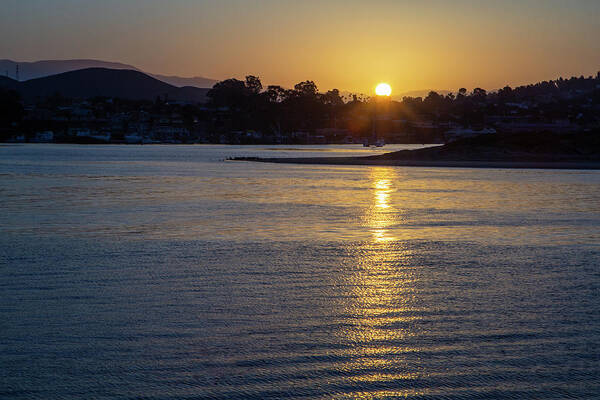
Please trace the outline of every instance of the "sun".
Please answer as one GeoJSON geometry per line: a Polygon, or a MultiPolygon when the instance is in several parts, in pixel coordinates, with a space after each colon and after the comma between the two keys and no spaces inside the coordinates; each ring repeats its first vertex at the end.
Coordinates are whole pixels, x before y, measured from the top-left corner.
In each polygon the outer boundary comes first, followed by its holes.
{"type": "Polygon", "coordinates": [[[378,96],[390,96],[392,91],[391,87],[389,84],[385,83],[379,83],[376,87],[375,91],[378,96]]]}

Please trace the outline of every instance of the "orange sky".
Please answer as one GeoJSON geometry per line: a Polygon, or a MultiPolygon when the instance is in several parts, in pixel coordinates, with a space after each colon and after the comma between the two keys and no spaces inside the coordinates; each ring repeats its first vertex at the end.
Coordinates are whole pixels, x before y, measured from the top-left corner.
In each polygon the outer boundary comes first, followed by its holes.
{"type": "Polygon", "coordinates": [[[595,74],[600,68],[600,1],[596,0],[429,0],[416,1],[401,0],[345,1],[229,0],[212,1],[192,0],[118,0],[27,0],[4,0],[0,23],[0,57],[24,61],[44,59],[91,58],[128,63],[150,72],[187,76],[198,75],[221,79],[249,74],[259,75],[265,83],[289,86],[306,79],[313,79],[322,91],[333,88],[370,93],[378,81],[391,83],[395,93],[421,89],[455,90],[460,87],[495,89],[506,84],[515,85],[566,76],[595,74]]]}

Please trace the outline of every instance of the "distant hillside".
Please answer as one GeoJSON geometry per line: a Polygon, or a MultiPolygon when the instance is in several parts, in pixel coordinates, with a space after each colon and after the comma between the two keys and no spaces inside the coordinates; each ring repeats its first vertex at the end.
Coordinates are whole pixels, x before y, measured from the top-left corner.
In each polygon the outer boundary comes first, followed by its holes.
{"type": "MultiPolygon", "coordinates": [[[[134,66],[116,62],[109,62],[100,60],[86,59],[62,60],[46,60],[31,62],[17,62],[12,60],[4,59],[0,61],[0,75],[16,79],[16,66],[19,65],[19,80],[24,81],[58,74],[81,69],[96,68],[123,69],[144,72],[134,66]]],[[[146,73],[148,75],[177,87],[189,86],[193,86],[201,88],[210,88],[218,81],[203,77],[188,77],[170,76],[146,73]]]]}
{"type": "Polygon", "coordinates": [[[16,90],[17,87],[19,83],[15,80],[4,76],[0,76],[0,88],[2,88],[10,90],[16,90]]]}
{"type": "Polygon", "coordinates": [[[168,83],[174,86],[181,87],[191,86],[199,88],[212,88],[213,85],[219,81],[203,77],[190,77],[168,76],[156,74],[147,74],[164,82],[168,83]]]}
{"type": "Polygon", "coordinates": [[[399,100],[400,100],[404,97],[420,97],[424,98],[428,96],[429,93],[433,91],[443,96],[447,95],[448,94],[452,92],[448,90],[446,90],[422,89],[424,90],[416,90],[404,92],[398,94],[394,94],[393,97],[399,100]]]}
{"type": "Polygon", "coordinates": [[[121,63],[87,59],[61,60],[46,60],[31,62],[16,62],[12,60],[4,59],[0,61],[0,73],[5,77],[7,72],[10,78],[16,79],[16,66],[19,65],[19,80],[24,81],[58,74],[81,69],[94,68],[105,68],[116,69],[139,70],[133,66],[121,63]]]}
{"type": "Polygon", "coordinates": [[[158,96],[167,96],[171,100],[182,101],[205,102],[208,89],[192,87],[179,88],[156,79],[138,71],[132,70],[97,68],[88,68],[30,80],[21,83],[5,77],[0,80],[0,85],[7,88],[17,90],[24,99],[31,100],[37,97],[44,97],[59,93],[65,97],[76,98],[87,98],[99,96],[112,97],[135,100],[154,100],[158,96]]]}

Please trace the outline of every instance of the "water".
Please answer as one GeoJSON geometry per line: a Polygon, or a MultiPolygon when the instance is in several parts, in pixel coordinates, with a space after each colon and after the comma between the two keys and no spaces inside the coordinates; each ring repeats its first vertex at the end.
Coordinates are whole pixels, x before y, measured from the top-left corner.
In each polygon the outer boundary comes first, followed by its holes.
{"type": "Polygon", "coordinates": [[[10,145],[0,149],[0,399],[169,399],[304,398],[549,399],[600,398],[600,171],[573,171],[286,165],[222,161],[229,156],[353,155],[381,152],[354,146],[314,146],[306,147],[10,145]]]}

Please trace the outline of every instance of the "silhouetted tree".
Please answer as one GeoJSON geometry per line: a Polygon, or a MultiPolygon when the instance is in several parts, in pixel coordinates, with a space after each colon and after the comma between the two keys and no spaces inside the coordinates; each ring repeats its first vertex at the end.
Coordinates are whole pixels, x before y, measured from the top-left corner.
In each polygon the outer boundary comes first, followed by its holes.
{"type": "Polygon", "coordinates": [[[508,101],[512,99],[513,90],[512,89],[510,86],[505,86],[505,87],[499,90],[498,92],[498,96],[501,100],[506,101],[508,101]]]}
{"type": "Polygon", "coordinates": [[[341,97],[338,89],[332,89],[324,94],[322,98],[325,104],[337,107],[343,105],[344,103],[342,97],[341,97]]]}
{"type": "Polygon", "coordinates": [[[481,88],[474,88],[473,91],[472,96],[477,99],[480,100],[485,99],[485,98],[487,95],[487,91],[481,88]]]}
{"type": "Polygon", "coordinates": [[[217,83],[208,91],[207,96],[209,97],[212,104],[218,107],[240,108],[244,105],[247,93],[247,89],[245,83],[237,79],[232,78],[217,83]]]}
{"type": "Polygon", "coordinates": [[[259,77],[248,75],[250,76],[246,76],[245,85],[248,90],[250,94],[254,94],[255,95],[260,93],[263,87],[259,77]]]}
{"type": "Polygon", "coordinates": [[[304,81],[299,83],[294,86],[294,90],[295,90],[297,95],[304,97],[315,97],[317,93],[317,88],[316,84],[312,81],[304,81]]]}
{"type": "Polygon", "coordinates": [[[269,85],[266,92],[268,100],[273,103],[280,103],[287,99],[288,97],[288,90],[276,85],[269,85]]]}

